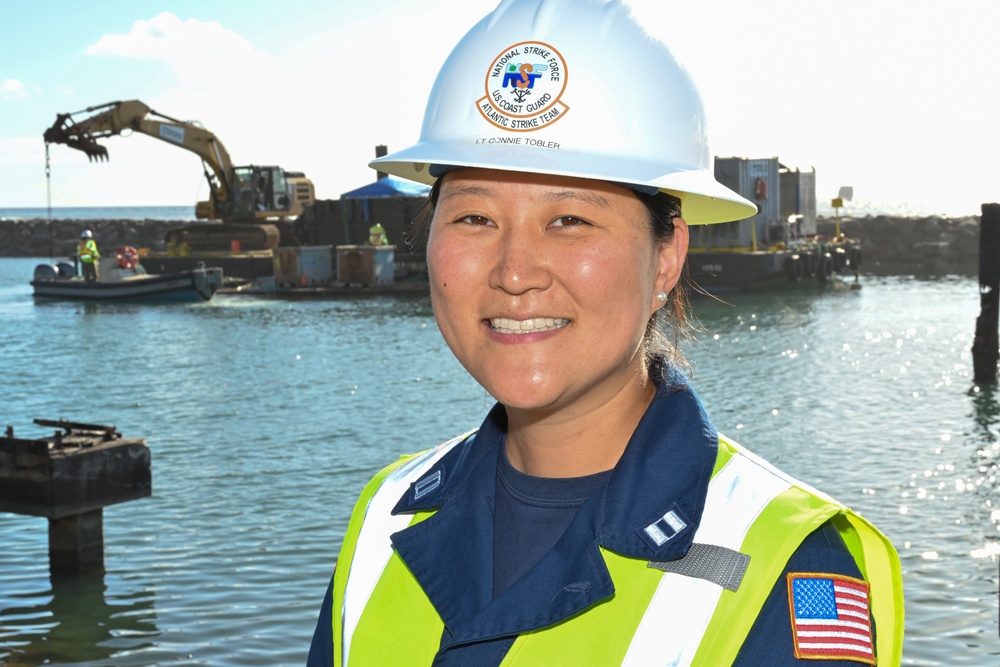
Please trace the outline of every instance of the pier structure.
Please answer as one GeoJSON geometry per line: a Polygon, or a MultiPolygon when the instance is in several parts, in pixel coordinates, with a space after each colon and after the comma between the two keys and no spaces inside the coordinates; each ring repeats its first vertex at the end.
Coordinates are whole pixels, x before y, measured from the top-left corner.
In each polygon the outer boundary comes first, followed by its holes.
{"type": "Polygon", "coordinates": [[[74,422],[36,419],[35,424],[59,429],[50,437],[38,439],[15,438],[13,426],[7,426],[4,437],[0,437],[0,511],[48,518],[50,572],[54,575],[67,575],[104,569],[103,507],[150,496],[152,491],[150,453],[144,439],[123,439],[115,427],[74,422]]]}

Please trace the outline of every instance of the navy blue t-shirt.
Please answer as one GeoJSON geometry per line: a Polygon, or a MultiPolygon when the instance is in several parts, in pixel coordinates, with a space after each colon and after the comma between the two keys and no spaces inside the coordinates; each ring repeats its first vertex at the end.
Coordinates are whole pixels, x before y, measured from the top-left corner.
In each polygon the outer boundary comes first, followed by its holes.
{"type": "Polygon", "coordinates": [[[582,504],[594,493],[602,489],[607,483],[611,470],[577,478],[541,478],[528,475],[517,470],[510,464],[504,448],[499,455],[495,503],[493,592],[495,597],[538,563],[551,549],[563,534],[582,504]]]}

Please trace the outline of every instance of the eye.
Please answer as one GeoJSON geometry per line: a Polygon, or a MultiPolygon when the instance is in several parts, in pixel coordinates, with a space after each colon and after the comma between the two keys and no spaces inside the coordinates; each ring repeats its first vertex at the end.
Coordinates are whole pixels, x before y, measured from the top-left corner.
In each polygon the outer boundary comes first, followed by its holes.
{"type": "Polygon", "coordinates": [[[555,219],[550,223],[549,227],[571,227],[589,225],[589,222],[581,218],[573,216],[562,216],[555,219]]]}
{"type": "Polygon", "coordinates": [[[456,222],[477,226],[483,226],[492,224],[492,221],[488,218],[478,215],[467,215],[456,220],[456,222]]]}

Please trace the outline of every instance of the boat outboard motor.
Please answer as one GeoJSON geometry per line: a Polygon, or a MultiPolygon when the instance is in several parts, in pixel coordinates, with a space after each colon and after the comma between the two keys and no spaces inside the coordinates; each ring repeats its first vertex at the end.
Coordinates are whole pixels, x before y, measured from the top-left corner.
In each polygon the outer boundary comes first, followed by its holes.
{"type": "Polygon", "coordinates": [[[73,263],[65,262],[59,262],[56,266],[59,278],[73,278],[76,274],[76,269],[73,263]]]}
{"type": "Polygon", "coordinates": [[[59,270],[54,266],[50,264],[40,264],[35,267],[34,274],[34,280],[39,281],[53,281],[58,279],[59,275],[59,270]]]}

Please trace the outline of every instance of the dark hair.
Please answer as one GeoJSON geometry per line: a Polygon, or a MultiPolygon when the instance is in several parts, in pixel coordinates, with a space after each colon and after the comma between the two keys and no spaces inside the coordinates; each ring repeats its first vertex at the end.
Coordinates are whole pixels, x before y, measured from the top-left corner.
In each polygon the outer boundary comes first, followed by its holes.
{"type": "Polygon", "coordinates": [[[412,224],[406,232],[404,239],[407,246],[412,253],[425,254],[430,230],[430,225],[440,193],[442,178],[438,178],[433,184],[424,202],[413,219],[412,224]]]}
{"type": "MultiPolygon", "coordinates": [[[[681,341],[689,336],[688,298],[689,282],[688,266],[685,260],[680,279],[669,295],[666,304],[649,318],[643,340],[643,350],[647,365],[662,357],[669,365],[682,366],[684,361],[679,348],[681,341]]],[[[662,191],[651,194],[634,191],[646,209],[651,238],[654,244],[671,243],[674,233],[674,219],[681,217],[681,200],[675,196],[662,191]]],[[[427,198],[425,206],[419,211],[406,235],[405,240],[412,252],[425,253],[431,222],[443,179],[439,178],[435,181],[427,198]]]]}
{"type": "MultiPolygon", "coordinates": [[[[643,340],[643,351],[648,366],[658,358],[664,359],[668,365],[684,367],[685,363],[680,348],[680,343],[690,335],[690,324],[688,315],[689,301],[689,281],[688,265],[685,259],[679,280],[670,293],[665,305],[652,314],[648,322],[643,340]]],[[[673,195],[660,191],[652,195],[636,192],[637,196],[646,208],[652,240],[657,245],[672,242],[675,229],[674,220],[682,217],[681,200],[673,195]]]]}

